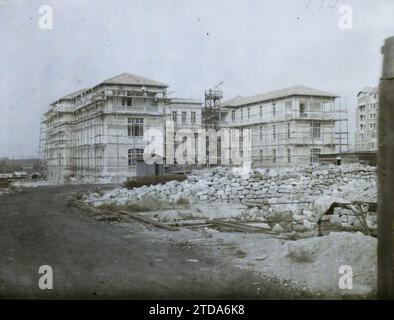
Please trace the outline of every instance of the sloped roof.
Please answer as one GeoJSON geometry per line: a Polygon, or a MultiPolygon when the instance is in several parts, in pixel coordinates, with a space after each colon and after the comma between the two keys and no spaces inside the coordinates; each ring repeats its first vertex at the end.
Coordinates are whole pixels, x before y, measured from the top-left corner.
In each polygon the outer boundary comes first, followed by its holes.
{"type": "Polygon", "coordinates": [[[165,88],[169,86],[168,85],[157,81],[142,77],[134,74],[128,73],[123,73],[103,81],[102,84],[110,84],[131,85],[148,86],[161,87],[165,88]]]}
{"type": "Polygon", "coordinates": [[[89,90],[89,88],[84,88],[64,96],[58,99],[49,105],[53,105],[62,100],[70,100],[85,92],[89,90]]]}
{"type": "Polygon", "coordinates": [[[87,88],[83,88],[85,89],[82,89],[67,95],[59,99],[60,100],[70,100],[87,91],[91,89],[87,88]]]}
{"type": "Polygon", "coordinates": [[[358,92],[357,97],[362,93],[377,93],[379,92],[379,88],[377,87],[365,87],[360,91],[358,92]]]}
{"type": "MultiPolygon", "coordinates": [[[[94,88],[101,84],[111,84],[128,85],[132,85],[156,87],[167,88],[168,86],[167,84],[139,76],[134,74],[128,73],[123,73],[108,79],[93,87],[94,88]]],[[[70,100],[87,91],[92,88],[85,88],[80,90],[79,90],[64,96],[58,99],[49,105],[53,105],[62,100],[70,100]]]]}
{"type": "Polygon", "coordinates": [[[247,97],[238,96],[226,101],[221,104],[222,107],[233,107],[255,103],[259,102],[263,102],[286,97],[299,95],[300,96],[311,96],[326,97],[335,98],[339,95],[305,86],[298,85],[300,86],[295,86],[278,90],[273,91],[266,93],[259,94],[247,97]]]}

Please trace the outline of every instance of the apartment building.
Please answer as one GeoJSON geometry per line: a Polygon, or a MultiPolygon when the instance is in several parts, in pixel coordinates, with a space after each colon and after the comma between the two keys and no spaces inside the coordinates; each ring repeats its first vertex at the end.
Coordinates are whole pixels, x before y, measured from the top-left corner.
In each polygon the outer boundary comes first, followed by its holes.
{"type": "Polygon", "coordinates": [[[348,142],[338,140],[338,118],[337,114],[340,110],[337,101],[338,95],[304,86],[296,86],[275,91],[247,97],[238,96],[221,104],[221,127],[236,128],[241,130],[250,129],[251,148],[250,152],[252,164],[267,167],[306,165],[312,165],[318,162],[318,154],[335,152],[341,146],[348,142]]]}
{"type": "Polygon", "coordinates": [[[124,73],[99,83],[91,88],[81,90],[63,97],[52,103],[49,110],[44,116],[44,124],[46,128],[45,155],[48,180],[64,181],[71,180],[93,181],[104,179],[114,181],[139,174],[149,174],[143,170],[155,170],[150,166],[145,166],[142,157],[144,148],[150,142],[149,129],[154,128],[164,131],[163,109],[166,98],[166,84],[128,73],[124,73]]]}
{"type": "MultiPolygon", "coordinates": [[[[207,128],[203,118],[202,101],[167,97],[167,84],[128,73],[123,73],[102,82],[90,88],[83,89],[63,97],[52,103],[49,110],[44,114],[45,140],[44,146],[45,162],[48,180],[63,181],[105,181],[120,182],[129,177],[160,174],[165,170],[169,171],[179,169],[178,165],[191,164],[191,169],[200,163],[197,156],[211,157],[211,149],[206,148],[205,140],[198,140],[202,129],[207,128]]],[[[250,146],[242,145],[240,153],[248,152],[253,165],[269,167],[317,164],[319,154],[337,152],[339,147],[348,143],[338,141],[337,95],[323,91],[303,86],[297,86],[248,97],[236,97],[222,103],[219,108],[220,118],[217,129],[236,129],[241,132],[240,145],[244,142],[242,132],[249,132],[250,146]]],[[[229,162],[222,162],[225,148],[220,141],[214,153],[218,164],[234,163],[233,153],[229,162]]]]}
{"type": "Polygon", "coordinates": [[[357,95],[356,123],[356,134],[355,145],[356,151],[375,151],[378,149],[377,132],[377,119],[378,111],[379,93],[377,87],[364,87],[357,95]]]}

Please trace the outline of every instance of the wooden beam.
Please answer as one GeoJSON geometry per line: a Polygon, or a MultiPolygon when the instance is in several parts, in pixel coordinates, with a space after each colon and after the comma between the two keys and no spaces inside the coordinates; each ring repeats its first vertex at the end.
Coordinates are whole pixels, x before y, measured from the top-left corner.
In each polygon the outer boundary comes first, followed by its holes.
{"type": "Polygon", "coordinates": [[[117,212],[118,212],[125,215],[126,217],[130,217],[136,220],[141,221],[145,223],[153,225],[157,227],[173,231],[178,231],[179,229],[163,223],[157,221],[147,217],[140,214],[139,214],[125,210],[117,210],[117,212]]]}
{"type": "Polygon", "coordinates": [[[384,48],[382,48],[383,58],[383,65],[382,76],[380,81],[379,96],[378,137],[378,261],[377,265],[378,277],[378,297],[381,299],[387,299],[394,298],[393,279],[393,231],[394,199],[393,195],[394,185],[394,36],[385,40],[384,48]]]}
{"type": "Polygon", "coordinates": [[[207,220],[207,223],[209,223],[222,227],[242,232],[251,233],[259,232],[268,233],[273,233],[270,229],[254,226],[238,223],[231,222],[220,220],[213,219],[211,220],[207,220]]]}

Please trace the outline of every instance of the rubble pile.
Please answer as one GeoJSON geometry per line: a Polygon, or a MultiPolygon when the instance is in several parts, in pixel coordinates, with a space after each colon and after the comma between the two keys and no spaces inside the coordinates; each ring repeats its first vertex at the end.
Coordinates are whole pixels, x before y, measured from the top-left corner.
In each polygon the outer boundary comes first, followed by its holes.
{"type": "MultiPolygon", "coordinates": [[[[192,203],[230,203],[245,203],[249,208],[248,210],[263,221],[271,223],[275,232],[312,230],[316,228],[316,222],[333,202],[367,201],[376,202],[376,178],[375,167],[353,164],[340,166],[328,166],[323,169],[293,168],[273,169],[254,169],[246,176],[235,175],[231,168],[217,167],[212,169],[193,172],[184,182],[171,181],[163,185],[145,186],[130,190],[123,188],[118,188],[104,194],[93,193],[88,196],[85,201],[96,206],[103,204],[125,205],[129,202],[143,199],[148,196],[169,201],[177,201],[185,197],[192,203]]],[[[336,212],[333,219],[335,223],[352,225],[355,221],[343,220],[340,212],[336,212]]]]}

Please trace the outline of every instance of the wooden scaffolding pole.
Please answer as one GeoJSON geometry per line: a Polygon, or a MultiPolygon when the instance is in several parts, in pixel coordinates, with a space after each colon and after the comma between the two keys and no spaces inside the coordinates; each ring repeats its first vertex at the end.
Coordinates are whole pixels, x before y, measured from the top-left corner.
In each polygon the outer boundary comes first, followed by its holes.
{"type": "Polygon", "coordinates": [[[379,144],[378,161],[378,294],[379,298],[384,299],[394,298],[393,275],[393,227],[394,205],[393,193],[394,187],[394,86],[394,37],[386,39],[383,49],[383,69],[380,84],[379,118],[378,135],[379,144]]]}

